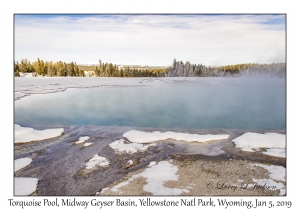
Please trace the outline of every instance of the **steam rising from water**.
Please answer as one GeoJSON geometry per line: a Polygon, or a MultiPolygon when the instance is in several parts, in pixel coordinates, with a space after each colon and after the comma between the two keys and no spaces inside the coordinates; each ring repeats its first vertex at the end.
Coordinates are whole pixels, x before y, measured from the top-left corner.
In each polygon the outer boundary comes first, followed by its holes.
{"type": "Polygon", "coordinates": [[[285,80],[276,78],[195,78],[193,82],[181,82],[167,83],[156,80],[143,87],[110,87],[79,89],[69,89],[64,92],[40,95],[34,95],[15,101],[15,123],[25,126],[48,125],[112,125],[123,126],[180,128],[228,128],[251,129],[285,129],[286,123],[285,80]]]}

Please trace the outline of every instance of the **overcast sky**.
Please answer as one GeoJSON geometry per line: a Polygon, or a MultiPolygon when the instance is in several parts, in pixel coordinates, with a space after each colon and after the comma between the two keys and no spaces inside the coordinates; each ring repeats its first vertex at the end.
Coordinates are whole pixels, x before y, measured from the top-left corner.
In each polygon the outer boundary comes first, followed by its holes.
{"type": "Polygon", "coordinates": [[[100,58],[104,62],[111,62],[115,64],[124,64],[170,66],[174,59],[207,65],[224,65],[242,63],[260,63],[285,62],[285,15],[15,15],[15,60],[19,61],[24,58],[35,62],[38,57],[43,60],[62,61],[68,62],[75,61],[79,64],[96,64],[100,58]]]}

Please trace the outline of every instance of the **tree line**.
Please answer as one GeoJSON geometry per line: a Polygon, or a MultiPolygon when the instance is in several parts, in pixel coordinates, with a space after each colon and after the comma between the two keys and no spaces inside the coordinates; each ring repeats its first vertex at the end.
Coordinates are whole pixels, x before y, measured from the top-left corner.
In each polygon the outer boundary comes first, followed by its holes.
{"type": "Polygon", "coordinates": [[[166,68],[164,76],[169,77],[216,77],[237,76],[241,76],[245,75],[249,76],[254,75],[268,75],[272,76],[285,77],[286,73],[286,64],[284,63],[261,64],[255,63],[241,64],[213,67],[207,66],[200,64],[192,64],[188,61],[184,63],[181,61],[177,61],[174,58],[172,66],[166,68]]]}
{"type": "Polygon", "coordinates": [[[61,77],[83,77],[87,75],[91,76],[102,77],[160,77],[164,76],[165,69],[161,69],[157,68],[153,69],[141,69],[126,67],[122,69],[118,69],[117,65],[110,63],[103,63],[99,59],[99,65],[93,66],[87,66],[77,65],[76,62],[72,62],[68,63],[60,61],[56,62],[48,61],[44,61],[38,58],[38,60],[32,63],[26,59],[22,59],[20,63],[18,61],[14,63],[14,74],[16,77],[20,76],[20,73],[31,73],[35,76],[61,77]]]}
{"type": "Polygon", "coordinates": [[[286,63],[259,64],[255,63],[230,65],[214,67],[202,65],[203,64],[193,64],[188,61],[184,62],[173,59],[173,65],[166,68],[149,68],[141,69],[129,67],[129,66],[119,69],[116,64],[108,63],[103,63],[100,59],[98,64],[94,66],[87,66],[77,65],[76,62],[72,62],[68,63],[60,61],[56,62],[48,61],[44,61],[38,58],[38,60],[32,63],[26,59],[22,59],[21,62],[14,62],[14,76],[20,76],[20,72],[25,73],[31,73],[35,76],[62,77],[81,77],[89,75],[89,76],[104,77],[219,77],[251,75],[268,75],[281,77],[285,77],[286,73],[286,63]]]}

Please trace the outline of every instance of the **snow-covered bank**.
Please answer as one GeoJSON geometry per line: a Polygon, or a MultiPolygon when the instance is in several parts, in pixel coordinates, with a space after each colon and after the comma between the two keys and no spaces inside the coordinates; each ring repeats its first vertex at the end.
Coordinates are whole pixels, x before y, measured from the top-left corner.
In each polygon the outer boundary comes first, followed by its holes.
{"type": "Polygon", "coordinates": [[[127,138],[129,141],[139,143],[146,143],[163,140],[170,139],[181,141],[192,142],[203,142],[217,140],[221,140],[228,139],[229,135],[226,134],[222,135],[213,135],[209,134],[203,135],[195,134],[183,133],[169,132],[171,131],[165,132],[161,132],[157,131],[150,133],[140,131],[132,130],[123,134],[123,137],[127,138]]]}
{"type": "MultiPolygon", "coordinates": [[[[126,87],[131,86],[143,86],[151,84],[152,81],[157,81],[157,79],[147,79],[147,83],[144,82],[145,78],[119,78],[97,77],[15,77],[15,99],[19,99],[26,96],[33,94],[41,94],[59,92],[64,91],[69,88],[89,88],[107,86],[122,86],[126,87]]],[[[186,81],[194,81],[194,78],[162,78],[158,80],[163,82],[186,81]]]]}
{"type": "Polygon", "coordinates": [[[255,152],[253,151],[258,150],[261,148],[267,148],[267,149],[263,154],[280,157],[285,157],[285,140],[286,136],[284,134],[270,133],[261,134],[259,133],[254,133],[248,132],[232,140],[235,144],[237,148],[241,148],[242,151],[255,152]]]}
{"type": "Polygon", "coordinates": [[[97,155],[93,155],[95,156],[89,160],[86,164],[86,169],[92,169],[98,165],[103,167],[108,166],[109,166],[110,162],[104,157],[100,156],[96,154],[97,155]]]}
{"type": "MultiPolygon", "coordinates": [[[[168,161],[162,161],[156,164],[153,164],[147,168],[142,172],[133,176],[126,181],[120,183],[111,188],[111,191],[115,192],[119,191],[117,190],[122,187],[127,185],[135,179],[141,177],[146,178],[146,182],[148,183],[143,186],[143,190],[146,191],[150,192],[154,195],[179,195],[184,192],[190,192],[186,189],[182,189],[165,187],[164,183],[168,181],[178,181],[178,175],[175,173],[178,171],[178,167],[174,165],[173,165],[168,161]]],[[[103,193],[104,191],[100,192],[103,193]]]]}
{"type": "Polygon", "coordinates": [[[286,156],[286,149],[275,148],[273,149],[265,149],[267,150],[261,153],[267,155],[272,156],[285,158],[286,156]]]}
{"type": "Polygon", "coordinates": [[[33,73],[25,73],[19,72],[20,77],[33,77],[33,73]]]}
{"type": "Polygon", "coordinates": [[[15,143],[24,143],[32,141],[37,141],[52,138],[62,135],[62,134],[64,131],[64,129],[63,128],[51,129],[40,130],[36,130],[32,128],[25,127],[21,127],[20,125],[15,124],[15,143]]]}
{"type": "Polygon", "coordinates": [[[285,182],[286,182],[285,172],[285,168],[281,166],[270,165],[258,164],[253,164],[253,166],[256,166],[261,167],[267,170],[269,175],[270,179],[254,179],[253,177],[253,181],[256,182],[267,183],[272,186],[276,186],[277,187],[273,190],[278,190],[279,188],[280,192],[279,195],[284,195],[285,193],[285,186],[283,183],[279,182],[275,182],[274,180],[285,182]]]}
{"type": "Polygon", "coordinates": [[[21,158],[14,161],[14,172],[15,172],[29,165],[30,163],[31,165],[32,159],[30,158],[21,158]]]}
{"type": "Polygon", "coordinates": [[[127,143],[126,145],[124,139],[120,139],[108,145],[117,153],[119,153],[124,151],[128,153],[134,153],[138,151],[142,151],[147,150],[149,146],[154,146],[157,144],[151,144],[145,145],[137,143],[127,143]]]}
{"type": "Polygon", "coordinates": [[[35,192],[37,187],[38,180],[37,178],[21,177],[17,177],[13,179],[15,180],[14,187],[14,195],[29,195],[35,192]]]}
{"type": "Polygon", "coordinates": [[[80,144],[84,142],[89,139],[89,136],[83,136],[85,137],[80,137],[78,141],[75,142],[75,144],[80,144]]]}
{"type": "Polygon", "coordinates": [[[271,196],[285,195],[285,168],[281,166],[259,164],[255,162],[235,159],[230,159],[217,161],[213,160],[204,160],[200,158],[196,160],[176,158],[157,162],[152,161],[142,169],[129,174],[123,179],[103,188],[101,192],[95,192],[96,195],[112,196],[123,195],[137,195],[142,196],[161,195],[178,195],[203,196],[207,195],[226,196],[271,196]]]}

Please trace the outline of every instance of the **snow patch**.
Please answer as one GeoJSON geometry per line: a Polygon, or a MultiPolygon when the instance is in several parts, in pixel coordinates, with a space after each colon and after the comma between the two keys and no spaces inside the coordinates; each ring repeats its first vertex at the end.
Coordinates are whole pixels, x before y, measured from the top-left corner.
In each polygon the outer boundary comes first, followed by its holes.
{"type": "Polygon", "coordinates": [[[14,162],[14,172],[15,172],[31,164],[32,160],[31,158],[19,158],[21,159],[16,159],[14,162]]]}
{"type": "Polygon", "coordinates": [[[152,195],[178,195],[182,193],[188,191],[185,189],[169,188],[164,186],[164,183],[170,180],[174,181],[178,181],[178,176],[176,173],[178,170],[177,166],[171,164],[170,162],[166,161],[161,161],[156,165],[149,168],[145,168],[147,169],[138,175],[146,178],[147,183],[143,188],[144,191],[148,191],[152,193],[154,194],[152,195]]]}
{"type": "Polygon", "coordinates": [[[282,181],[286,182],[284,181],[286,180],[285,175],[285,168],[281,166],[270,165],[258,164],[253,164],[254,166],[258,166],[263,168],[267,170],[268,170],[269,173],[269,177],[275,180],[282,181]]]}
{"type": "Polygon", "coordinates": [[[82,146],[87,147],[93,144],[94,143],[86,143],[82,146]]]}
{"type": "Polygon", "coordinates": [[[93,155],[95,156],[89,160],[86,164],[86,169],[92,169],[98,165],[104,167],[109,165],[111,163],[104,157],[100,156],[96,154],[97,155],[93,155]]]}
{"type": "Polygon", "coordinates": [[[263,186],[270,187],[266,189],[271,190],[280,190],[279,194],[277,195],[284,195],[285,193],[285,186],[284,184],[279,182],[275,182],[274,180],[270,179],[256,179],[252,178],[253,182],[257,183],[258,185],[263,186]]]}
{"type": "Polygon", "coordinates": [[[36,178],[21,177],[17,177],[13,179],[15,180],[14,190],[15,195],[29,195],[35,192],[37,187],[38,179],[36,178]]]}
{"type": "Polygon", "coordinates": [[[151,167],[157,164],[155,161],[151,161],[148,166],[149,167],[151,167]]]}
{"type": "Polygon", "coordinates": [[[129,141],[139,143],[146,143],[163,140],[170,139],[181,141],[192,142],[203,142],[215,140],[221,140],[228,139],[230,135],[224,134],[226,135],[213,135],[209,134],[203,135],[195,134],[183,133],[169,132],[171,131],[165,132],[161,132],[157,131],[150,133],[140,131],[132,130],[123,134],[123,137],[127,138],[129,141]]]}
{"type": "Polygon", "coordinates": [[[112,188],[111,191],[116,192],[118,191],[118,189],[124,186],[125,186],[130,183],[133,179],[132,178],[128,181],[122,182],[112,188]]]}
{"type": "Polygon", "coordinates": [[[234,142],[236,146],[236,148],[241,148],[242,151],[254,152],[255,150],[259,150],[259,148],[278,149],[282,149],[277,151],[273,150],[265,152],[264,154],[273,155],[277,156],[278,155],[283,155],[283,154],[285,150],[285,138],[286,136],[284,134],[270,133],[261,134],[248,132],[232,140],[232,142],[234,142]]]}
{"type": "Polygon", "coordinates": [[[151,144],[145,145],[137,143],[125,143],[125,141],[124,139],[120,139],[108,145],[117,153],[119,153],[125,151],[127,153],[135,153],[139,151],[143,151],[148,149],[149,146],[154,146],[157,144],[151,144]]]}
{"type": "Polygon", "coordinates": [[[286,156],[286,149],[275,148],[273,149],[265,149],[267,150],[263,152],[263,154],[271,156],[280,157],[285,158],[286,156]]]}
{"type": "Polygon", "coordinates": [[[132,165],[133,163],[132,159],[131,161],[130,159],[128,162],[129,165],[132,165]]]}
{"type": "Polygon", "coordinates": [[[84,142],[89,139],[89,136],[83,136],[85,137],[80,137],[78,141],[75,142],[75,144],[80,144],[84,142]]]}
{"type": "Polygon", "coordinates": [[[271,165],[257,164],[253,164],[254,166],[258,166],[268,170],[268,174],[271,179],[257,179],[259,180],[253,179],[254,182],[260,182],[260,185],[262,185],[265,183],[269,185],[269,186],[273,186],[277,188],[273,189],[270,188],[270,190],[278,190],[279,188],[280,192],[279,195],[284,195],[285,193],[285,186],[283,183],[279,182],[280,183],[273,181],[275,180],[284,182],[286,181],[285,172],[286,169],[284,167],[280,166],[271,165]]]}
{"type": "Polygon", "coordinates": [[[33,73],[25,73],[19,72],[20,77],[33,77],[33,73]]]}
{"type": "MultiPolygon", "coordinates": [[[[104,188],[103,188],[99,194],[100,194],[104,192],[110,188],[106,187],[104,188]]],[[[97,193],[98,193],[98,192],[97,191],[97,193]]]]}
{"type": "Polygon", "coordinates": [[[24,143],[32,141],[37,141],[52,138],[62,135],[62,134],[64,131],[64,129],[63,128],[51,129],[40,130],[36,130],[32,128],[25,127],[21,127],[20,125],[15,124],[15,143],[24,143]]]}

